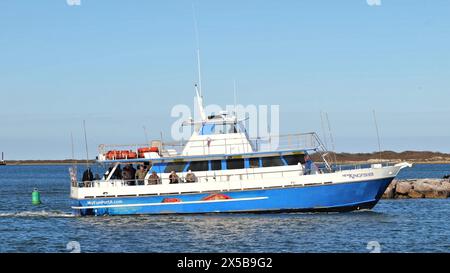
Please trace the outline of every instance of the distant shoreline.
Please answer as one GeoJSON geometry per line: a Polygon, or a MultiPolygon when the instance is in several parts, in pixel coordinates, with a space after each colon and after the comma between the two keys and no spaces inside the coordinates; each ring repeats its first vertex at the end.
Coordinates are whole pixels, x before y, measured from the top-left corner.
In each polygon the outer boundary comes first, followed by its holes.
{"type": "MultiPolygon", "coordinates": [[[[370,164],[384,162],[400,162],[405,161],[418,164],[450,164],[450,154],[437,152],[421,151],[407,151],[403,152],[383,151],[384,152],[366,153],[330,153],[327,157],[328,161],[336,162],[339,164],[353,165],[354,164],[370,164]]],[[[65,159],[63,160],[6,160],[6,165],[71,165],[75,164],[79,165],[86,164],[86,160],[75,159],[65,159]]],[[[321,161],[317,155],[312,155],[314,160],[321,161]]],[[[89,160],[88,163],[92,164],[96,162],[95,160],[89,160]]]]}
{"type": "MultiPolygon", "coordinates": [[[[73,164],[77,165],[81,165],[86,164],[86,160],[12,160],[8,161],[5,161],[6,165],[9,166],[15,166],[34,165],[73,165],[73,164]]],[[[88,163],[92,164],[96,162],[95,160],[89,160],[88,163]]]]}

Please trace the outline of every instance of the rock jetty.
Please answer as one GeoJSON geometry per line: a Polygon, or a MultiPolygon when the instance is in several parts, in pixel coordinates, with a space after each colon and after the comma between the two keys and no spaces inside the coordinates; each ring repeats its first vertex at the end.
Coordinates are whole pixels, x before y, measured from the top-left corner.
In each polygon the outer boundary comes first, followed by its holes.
{"type": "Polygon", "coordinates": [[[382,198],[387,199],[422,198],[446,198],[450,197],[450,183],[449,179],[409,179],[407,180],[394,180],[389,186],[386,190],[382,198]]]}

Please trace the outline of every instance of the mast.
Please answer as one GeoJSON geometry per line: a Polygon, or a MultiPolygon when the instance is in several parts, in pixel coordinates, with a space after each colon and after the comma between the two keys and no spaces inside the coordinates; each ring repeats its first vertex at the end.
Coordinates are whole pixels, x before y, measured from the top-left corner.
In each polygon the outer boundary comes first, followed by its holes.
{"type": "Polygon", "coordinates": [[[197,85],[198,84],[195,84],[196,94],[197,102],[200,113],[200,118],[201,116],[202,121],[207,121],[207,119],[205,111],[203,104],[203,98],[200,94],[200,91],[197,85]]]}
{"type": "Polygon", "coordinates": [[[207,118],[205,110],[203,104],[202,81],[201,72],[201,68],[200,47],[199,36],[198,25],[195,11],[195,7],[193,3],[192,5],[192,9],[194,24],[194,29],[196,38],[197,56],[198,79],[198,84],[195,84],[195,88],[196,92],[197,102],[202,122],[207,121],[207,118]]]}
{"type": "Polygon", "coordinates": [[[194,27],[196,39],[197,54],[197,58],[198,76],[198,91],[201,98],[202,96],[202,88],[201,69],[200,49],[199,35],[198,26],[195,10],[194,4],[192,4],[193,17],[194,23],[194,27]]]}
{"type": "Polygon", "coordinates": [[[197,57],[198,73],[198,88],[200,97],[204,96],[202,94],[202,87],[201,72],[201,68],[200,53],[200,49],[197,49],[197,57]]]}

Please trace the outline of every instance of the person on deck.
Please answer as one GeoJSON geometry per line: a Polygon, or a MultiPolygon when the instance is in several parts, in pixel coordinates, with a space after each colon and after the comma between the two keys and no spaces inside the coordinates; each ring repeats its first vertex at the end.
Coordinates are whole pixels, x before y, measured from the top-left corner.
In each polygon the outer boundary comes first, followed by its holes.
{"type": "Polygon", "coordinates": [[[137,181],[138,185],[142,185],[144,184],[144,180],[147,173],[147,171],[144,165],[140,165],[138,169],[135,174],[135,178],[137,181]]]}
{"type": "Polygon", "coordinates": [[[197,182],[197,178],[194,173],[190,170],[189,170],[187,175],[186,176],[185,181],[186,179],[186,183],[192,183],[197,182]]]}
{"type": "Polygon", "coordinates": [[[307,175],[311,174],[311,173],[313,166],[313,162],[308,154],[307,156],[306,154],[305,159],[305,174],[307,175]]]}
{"type": "Polygon", "coordinates": [[[171,184],[176,184],[180,182],[179,176],[177,175],[175,171],[172,171],[169,177],[170,183],[171,184]]]}
{"type": "Polygon", "coordinates": [[[122,179],[122,170],[120,166],[121,165],[118,165],[111,178],[112,179],[122,179]]]}
{"type": "Polygon", "coordinates": [[[135,185],[134,177],[132,169],[133,169],[130,165],[126,165],[123,169],[122,174],[122,178],[126,183],[128,185],[135,185]]]}
{"type": "Polygon", "coordinates": [[[84,172],[83,174],[82,181],[83,182],[85,187],[89,187],[92,183],[91,183],[94,179],[93,173],[92,172],[89,166],[84,172]]]}
{"type": "Polygon", "coordinates": [[[133,166],[132,164],[128,164],[128,168],[130,172],[132,179],[133,179],[135,178],[136,170],[133,166]]]}
{"type": "Polygon", "coordinates": [[[156,172],[154,171],[153,171],[148,180],[148,185],[153,185],[160,184],[160,179],[156,172]]]}

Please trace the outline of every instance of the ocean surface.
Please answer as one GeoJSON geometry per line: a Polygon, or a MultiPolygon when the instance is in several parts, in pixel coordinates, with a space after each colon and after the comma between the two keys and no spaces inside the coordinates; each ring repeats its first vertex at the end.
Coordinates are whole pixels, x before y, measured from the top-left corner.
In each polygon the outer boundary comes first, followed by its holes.
{"type": "MultiPolygon", "coordinates": [[[[296,252],[369,252],[373,250],[383,252],[450,252],[450,199],[390,200],[383,200],[371,211],[346,213],[284,214],[257,214],[209,215],[187,216],[144,216],[74,217],[70,210],[68,166],[1,166],[0,174],[0,252],[69,252],[73,251],[90,252],[296,252]],[[31,191],[37,187],[41,193],[42,205],[36,206],[31,205],[31,191]]],[[[450,165],[416,165],[412,168],[401,171],[399,178],[403,179],[420,178],[439,178],[446,174],[450,174],[450,165]]]]}

